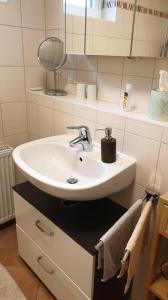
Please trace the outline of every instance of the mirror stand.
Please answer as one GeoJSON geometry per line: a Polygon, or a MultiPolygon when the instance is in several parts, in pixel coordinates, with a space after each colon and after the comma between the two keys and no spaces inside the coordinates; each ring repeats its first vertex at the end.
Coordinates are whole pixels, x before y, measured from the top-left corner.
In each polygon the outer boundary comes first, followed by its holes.
{"type": "Polygon", "coordinates": [[[57,81],[58,71],[55,70],[53,71],[54,75],[54,89],[49,90],[45,91],[46,96],[47,95],[54,96],[66,96],[67,94],[67,92],[63,90],[57,89],[57,81]]]}

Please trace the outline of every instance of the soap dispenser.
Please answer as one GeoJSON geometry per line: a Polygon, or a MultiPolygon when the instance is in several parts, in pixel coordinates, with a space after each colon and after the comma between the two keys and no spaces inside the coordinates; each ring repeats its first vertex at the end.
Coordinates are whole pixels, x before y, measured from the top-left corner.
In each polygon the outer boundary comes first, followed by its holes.
{"type": "Polygon", "coordinates": [[[103,162],[106,163],[112,163],[116,161],[116,139],[112,137],[112,129],[111,127],[107,127],[106,129],[105,127],[105,137],[101,139],[101,157],[103,162]]]}

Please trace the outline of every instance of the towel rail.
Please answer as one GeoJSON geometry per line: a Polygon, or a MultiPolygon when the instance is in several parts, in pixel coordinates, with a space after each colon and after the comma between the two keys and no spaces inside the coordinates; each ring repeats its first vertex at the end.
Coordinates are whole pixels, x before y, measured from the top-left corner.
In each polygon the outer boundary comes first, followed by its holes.
{"type": "MultiPolygon", "coordinates": [[[[144,202],[145,200],[148,201],[152,201],[153,204],[156,205],[159,198],[159,194],[148,190],[146,190],[145,193],[144,197],[142,198],[144,202]]],[[[98,251],[103,245],[103,241],[100,240],[96,246],[95,244],[95,249],[98,251]]],[[[127,256],[129,255],[129,253],[125,253],[124,259],[128,257],[127,256]]]]}

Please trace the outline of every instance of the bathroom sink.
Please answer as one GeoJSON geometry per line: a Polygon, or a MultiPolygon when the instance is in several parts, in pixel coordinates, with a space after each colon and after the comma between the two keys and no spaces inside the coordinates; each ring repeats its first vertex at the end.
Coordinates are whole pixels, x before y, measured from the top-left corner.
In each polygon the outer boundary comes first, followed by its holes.
{"type": "Polygon", "coordinates": [[[94,144],[92,152],[83,152],[80,145],[71,149],[68,142],[75,137],[70,134],[66,134],[37,140],[26,143],[16,148],[13,152],[13,158],[16,164],[27,179],[37,187],[47,193],[66,200],[95,200],[118,192],[130,185],[133,180],[134,180],[136,163],[134,159],[124,154],[117,152],[117,161],[114,163],[108,164],[101,162],[101,153],[99,144],[94,144]]]}

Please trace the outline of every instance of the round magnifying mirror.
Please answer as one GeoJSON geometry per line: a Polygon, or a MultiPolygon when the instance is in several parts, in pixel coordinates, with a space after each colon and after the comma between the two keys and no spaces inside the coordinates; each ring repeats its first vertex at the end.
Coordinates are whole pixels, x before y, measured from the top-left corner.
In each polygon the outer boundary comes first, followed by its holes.
{"type": "Polygon", "coordinates": [[[64,91],[57,88],[57,80],[58,72],[62,67],[64,64],[66,60],[66,54],[64,54],[64,46],[63,42],[59,39],[55,37],[49,37],[41,43],[38,49],[38,60],[41,65],[46,69],[54,72],[54,88],[53,90],[49,90],[45,92],[48,95],[55,95],[64,96],[68,94],[64,91]]]}

